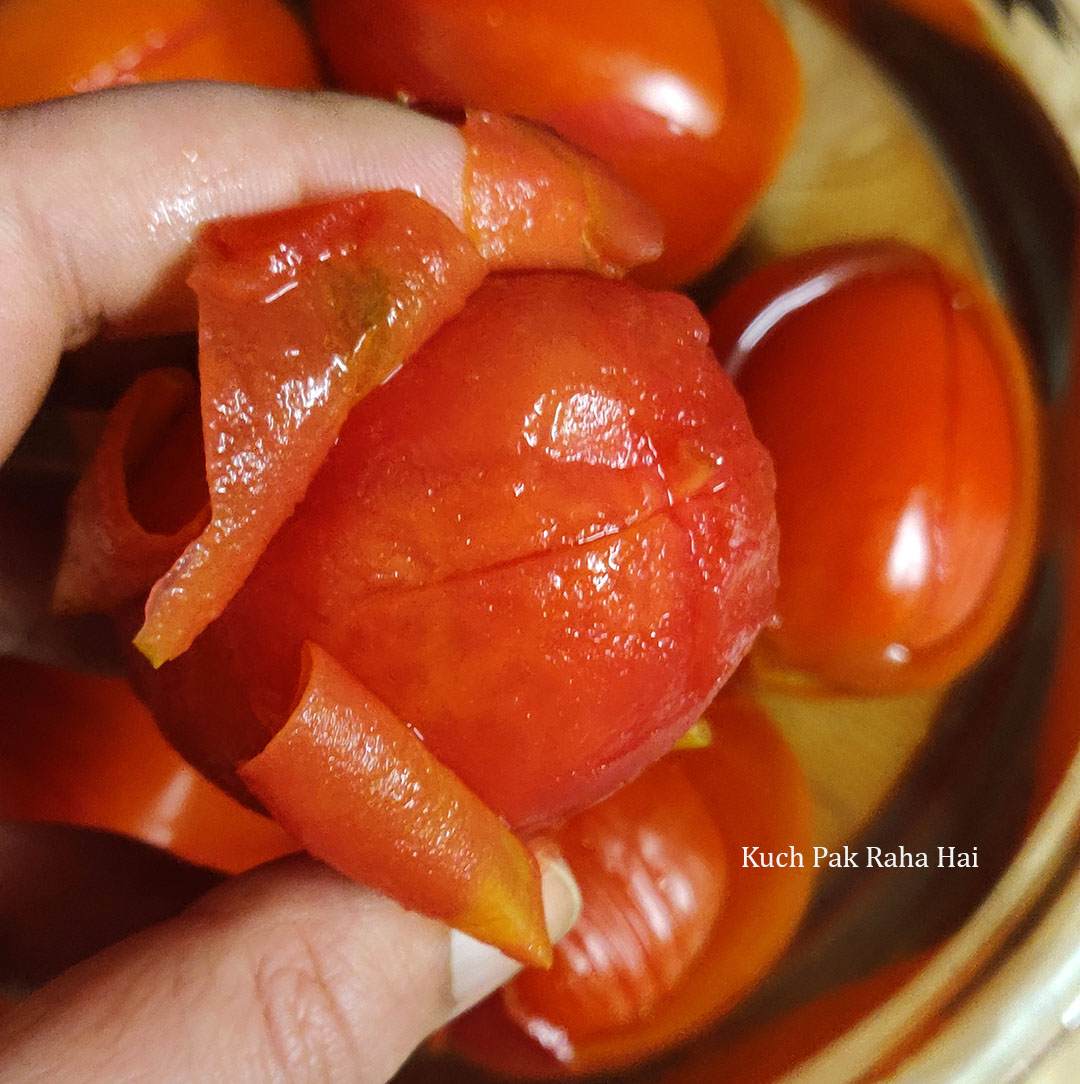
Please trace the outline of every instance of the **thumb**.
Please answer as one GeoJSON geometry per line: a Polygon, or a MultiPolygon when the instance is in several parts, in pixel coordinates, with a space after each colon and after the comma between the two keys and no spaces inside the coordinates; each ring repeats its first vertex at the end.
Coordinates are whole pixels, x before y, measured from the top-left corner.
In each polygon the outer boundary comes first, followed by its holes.
{"type": "MultiPolygon", "coordinates": [[[[272,1081],[383,1084],[426,1036],[510,979],[520,967],[494,949],[402,908],[307,858],[289,858],[225,883],[174,919],[136,935],[69,970],[4,1017],[0,1032],[0,1079],[15,1084],[61,1080],[69,1084],[106,1080],[169,1082],[223,1080],[238,1084],[272,1081]]],[[[577,917],[580,901],[572,877],[560,861],[544,864],[543,897],[552,940],[563,937],[577,917]]]]}

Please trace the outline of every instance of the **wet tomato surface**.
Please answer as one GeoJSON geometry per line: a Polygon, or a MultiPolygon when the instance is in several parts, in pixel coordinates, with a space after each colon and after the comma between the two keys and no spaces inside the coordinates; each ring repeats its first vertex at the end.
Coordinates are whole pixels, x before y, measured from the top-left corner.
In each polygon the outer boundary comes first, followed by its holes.
{"type": "Polygon", "coordinates": [[[482,171],[467,178],[470,193],[488,194],[467,224],[478,245],[407,193],[372,194],[217,226],[207,232],[193,280],[201,303],[202,454],[190,443],[192,399],[179,379],[149,374],[116,409],[94,464],[76,494],[60,592],[72,605],[117,604],[132,618],[141,592],[152,580],[134,675],[167,735],[187,758],[241,797],[262,802],[311,852],[417,908],[488,937],[526,960],[545,958],[535,862],[510,832],[551,823],[607,795],[672,746],[739,663],[774,605],[776,544],[771,465],[751,431],[739,398],[708,348],[706,325],[689,300],[577,273],[486,274],[488,269],[550,262],[614,272],[652,245],[634,202],[548,137],[489,120],[472,141],[490,140],[482,171]],[[491,162],[524,160],[549,171],[540,198],[565,190],[556,215],[519,214],[521,195],[489,170],[491,162]],[[209,498],[163,520],[144,494],[194,474],[205,459],[209,498]],[[155,403],[161,440],[142,434],[131,402],[155,403]],[[511,214],[494,248],[486,229],[492,208],[511,214]],[[110,589],[109,567],[119,563],[130,604],[110,589]],[[404,832],[413,860],[397,862],[404,832]],[[416,823],[400,821],[406,801],[416,823]]]}
{"type": "Polygon", "coordinates": [[[7,0],[0,8],[0,39],[5,43],[5,61],[0,73],[0,108],[131,83],[207,79],[279,87],[313,88],[321,84],[314,52],[293,12],[279,0],[118,0],[88,3],[77,0],[7,0]]]}
{"type": "Polygon", "coordinates": [[[778,624],[762,638],[768,658],[839,687],[871,693],[942,684],[962,672],[983,654],[1002,631],[1026,583],[1034,549],[1039,481],[1035,398],[1024,352],[997,304],[983,288],[950,272],[927,254],[894,242],[876,242],[822,250],[768,266],[737,286],[711,313],[715,349],[736,378],[755,428],[776,462],[781,547],[778,624]]]}
{"type": "Polygon", "coordinates": [[[442,107],[475,107],[517,114],[548,124],[568,141],[597,155],[660,215],[665,227],[665,248],[659,259],[637,272],[641,281],[662,286],[687,281],[713,264],[729,246],[776,169],[792,135],[799,108],[799,78],[793,51],[771,8],[757,0],[639,0],[582,5],[528,0],[494,6],[481,0],[449,5],[435,0],[409,0],[391,5],[373,0],[317,0],[313,5],[316,28],[337,78],[348,90],[442,107]]]}

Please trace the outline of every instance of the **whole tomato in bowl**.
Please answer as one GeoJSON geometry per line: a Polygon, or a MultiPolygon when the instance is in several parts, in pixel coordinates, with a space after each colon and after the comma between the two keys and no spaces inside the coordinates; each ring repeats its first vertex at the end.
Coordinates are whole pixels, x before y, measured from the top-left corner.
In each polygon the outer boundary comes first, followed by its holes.
{"type": "Polygon", "coordinates": [[[730,247],[780,163],[794,131],[800,103],[800,81],[794,53],[773,10],[760,0],[634,0],[630,3],[514,0],[496,5],[483,0],[407,0],[390,4],[372,0],[314,0],[312,7],[317,35],[339,83],[350,91],[437,107],[481,108],[516,114],[547,124],[568,141],[596,155],[659,214],[665,229],[664,253],[635,272],[641,282],[665,286],[688,281],[711,267],[730,247]]]}

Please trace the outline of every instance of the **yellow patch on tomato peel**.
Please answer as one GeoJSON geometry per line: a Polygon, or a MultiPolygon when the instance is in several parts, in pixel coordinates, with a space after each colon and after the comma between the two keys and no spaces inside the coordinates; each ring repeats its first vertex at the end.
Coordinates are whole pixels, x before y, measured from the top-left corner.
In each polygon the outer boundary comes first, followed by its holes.
{"type": "MultiPolygon", "coordinates": [[[[469,933],[480,940],[498,946],[502,951],[529,966],[550,969],[553,958],[552,946],[545,930],[539,935],[530,908],[522,908],[516,883],[530,875],[531,870],[524,863],[519,864],[517,855],[506,853],[500,862],[494,863],[478,877],[476,886],[463,910],[449,920],[449,925],[469,933]]],[[[535,860],[525,851],[530,867],[535,868],[535,860]]]]}
{"type": "Polygon", "coordinates": [[[708,720],[703,717],[690,727],[681,738],[677,740],[673,747],[673,751],[685,751],[709,748],[713,743],[713,730],[708,720]]]}

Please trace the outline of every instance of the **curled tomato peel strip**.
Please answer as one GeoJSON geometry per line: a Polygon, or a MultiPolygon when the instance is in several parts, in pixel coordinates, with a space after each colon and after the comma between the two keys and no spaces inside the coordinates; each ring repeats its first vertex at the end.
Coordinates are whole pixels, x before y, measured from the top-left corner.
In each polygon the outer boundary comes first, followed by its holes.
{"type": "Polygon", "coordinates": [[[550,967],[552,952],[545,926],[537,861],[500,818],[460,781],[403,722],[317,644],[305,644],[300,697],[288,721],[259,754],[238,768],[239,776],[279,823],[311,853],[343,873],[386,894],[410,908],[443,921],[497,947],[522,963],[550,967]]]}
{"type": "Polygon", "coordinates": [[[208,515],[199,444],[198,390],[194,379],[180,368],[152,370],[140,376],[110,414],[91,462],[72,495],[67,536],[54,591],[54,609],[68,613],[111,610],[149,588],[205,525],[208,515]]]}

